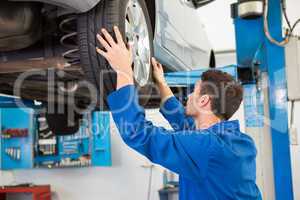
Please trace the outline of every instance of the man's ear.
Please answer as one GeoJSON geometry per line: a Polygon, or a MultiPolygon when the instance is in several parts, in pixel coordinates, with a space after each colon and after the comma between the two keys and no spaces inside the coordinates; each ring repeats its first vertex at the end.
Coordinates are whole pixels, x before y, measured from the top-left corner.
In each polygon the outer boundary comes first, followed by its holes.
{"type": "Polygon", "coordinates": [[[205,106],[209,105],[210,101],[210,96],[208,95],[202,95],[200,98],[200,102],[199,102],[201,107],[207,107],[205,106]]]}

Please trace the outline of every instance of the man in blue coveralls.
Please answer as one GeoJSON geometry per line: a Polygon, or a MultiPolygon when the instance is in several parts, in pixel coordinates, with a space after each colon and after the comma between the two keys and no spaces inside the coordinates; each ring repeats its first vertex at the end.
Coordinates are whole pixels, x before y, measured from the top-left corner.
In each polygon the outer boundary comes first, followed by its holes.
{"type": "Polygon", "coordinates": [[[242,87],[230,75],[217,70],[212,70],[205,72],[195,86],[194,91],[188,98],[186,110],[173,95],[164,78],[162,66],[153,58],[152,60],[154,76],[161,94],[163,103],[160,111],[173,127],[173,131],[167,130],[161,127],[157,127],[145,119],[144,109],[139,105],[137,91],[134,85],[132,66],[132,45],[125,45],[118,27],[114,27],[116,41],[105,29],[101,30],[102,35],[96,35],[104,49],[97,48],[97,52],[106,58],[117,74],[117,89],[108,96],[108,101],[114,120],[125,143],[132,148],[145,156],[153,162],[161,165],[179,174],[180,178],[180,200],[256,200],[261,199],[260,192],[256,184],[256,150],[253,140],[248,136],[240,132],[239,121],[227,121],[238,109],[241,103],[243,94],[242,87]]]}

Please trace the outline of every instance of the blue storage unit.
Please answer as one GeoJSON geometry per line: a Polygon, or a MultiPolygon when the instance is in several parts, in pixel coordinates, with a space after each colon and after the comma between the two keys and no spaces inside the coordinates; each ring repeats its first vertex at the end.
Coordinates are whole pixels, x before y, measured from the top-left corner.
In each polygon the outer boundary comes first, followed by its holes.
{"type": "Polygon", "coordinates": [[[69,136],[61,136],[57,137],[57,155],[44,156],[38,155],[35,158],[35,163],[37,167],[47,167],[51,168],[70,167],[76,167],[99,166],[112,166],[111,157],[110,134],[110,116],[108,112],[94,112],[90,115],[86,115],[82,121],[81,127],[77,133],[73,135],[69,136]]]}
{"type": "Polygon", "coordinates": [[[26,108],[19,108],[14,98],[6,97],[0,97],[0,152],[0,169],[4,170],[21,169],[27,169],[43,167],[52,168],[78,167],[99,166],[111,166],[110,125],[110,114],[107,112],[95,112],[84,115],[79,131],[73,135],[69,136],[59,136],[43,142],[49,143],[53,154],[45,155],[40,153],[40,141],[37,134],[39,125],[35,111],[36,106],[30,101],[26,101],[26,108]]]}
{"type": "Polygon", "coordinates": [[[1,133],[1,137],[0,141],[1,145],[1,156],[0,163],[1,169],[7,170],[12,169],[27,169],[33,167],[33,135],[35,127],[34,115],[34,111],[35,110],[31,109],[6,108],[0,109],[1,133]],[[9,132],[14,133],[18,133],[18,131],[23,131],[23,136],[14,137],[10,137],[6,134],[9,132]]]}
{"type": "Polygon", "coordinates": [[[92,149],[92,153],[93,151],[91,162],[92,160],[92,165],[99,166],[111,166],[112,164],[111,157],[111,153],[110,148],[111,150],[110,135],[110,114],[107,112],[94,112],[92,115],[92,134],[93,132],[92,138],[93,142],[92,149]]]}

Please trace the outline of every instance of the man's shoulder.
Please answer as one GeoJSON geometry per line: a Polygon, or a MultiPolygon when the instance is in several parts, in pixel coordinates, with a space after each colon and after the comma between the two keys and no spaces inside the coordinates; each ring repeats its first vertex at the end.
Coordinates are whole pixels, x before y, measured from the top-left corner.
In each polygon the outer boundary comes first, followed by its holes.
{"type": "Polygon", "coordinates": [[[252,138],[250,134],[241,132],[239,133],[241,138],[246,141],[250,143],[255,147],[255,142],[253,138],[252,138]]]}

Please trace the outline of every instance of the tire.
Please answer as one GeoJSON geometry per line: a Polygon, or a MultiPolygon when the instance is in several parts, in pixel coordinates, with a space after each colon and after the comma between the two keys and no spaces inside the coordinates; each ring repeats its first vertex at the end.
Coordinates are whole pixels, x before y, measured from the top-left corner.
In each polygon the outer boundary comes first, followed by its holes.
{"type": "MultiPolygon", "coordinates": [[[[106,60],[96,52],[95,47],[97,46],[102,47],[97,40],[96,35],[101,28],[105,28],[112,34],[114,25],[118,25],[125,39],[125,22],[128,2],[133,0],[102,0],[96,7],[86,13],[79,15],[77,28],[78,30],[78,38],[79,44],[81,65],[85,74],[87,80],[95,86],[97,90],[97,100],[100,110],[108,110],[107,97],[116,87],[116,74],[106,60]]],[[[150,59],[153,54],[153,33],[150,19],[146,4],[144,0],[137,0],[138,4],[141,8],[145,17],[149,37],[150,55],[150,59]]],[[[147,85],[139,85],[136,79],[136,84],[139,88],[140,102],[144,105],[150,97],[151,91],[152,73],[151,64],[149,76],[146,81],[147,85]]],[[[135,68],[136,64],[132,67],[135,68]]]]}

